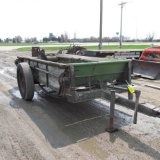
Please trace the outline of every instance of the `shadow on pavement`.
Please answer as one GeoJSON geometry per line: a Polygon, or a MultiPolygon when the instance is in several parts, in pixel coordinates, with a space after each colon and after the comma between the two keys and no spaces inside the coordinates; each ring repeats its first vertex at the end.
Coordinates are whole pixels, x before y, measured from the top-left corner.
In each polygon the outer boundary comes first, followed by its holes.
{"type": "Polygon", "coordinates": [[[145,153],[151,157],[156,160],[159,160],[160,156],[160,152],[156,151],[155,149],[139,140],[138,138],[134,137],[126,132],[122,130],[120,130],[118,134],[116,133],[114,134],[110,134],[110,142],[114,143],[117,138],[119,138],[126,142],[127,144],[128,142],[128,148],[129,148],[136,151],[140,152],[145,153]]]}
{"type": "MultiPolygon", "coordinates": [[[[10,91],[13,97],[10,103],[12,108],[19,109],[23,109],[40,130],[45,137],[48,142],[55,148],[59,148],[85,140],[100,134],[106,132],[106,128],[108,127],[109,109],[109,103],[105,102],[97,101],[92,101],[74,104],[68,102],[60,98],[54,98],[50,96],[46,96],[45,94],[39,94],[37,91],[32,102],[22,100],[19,94],[18,88],[14,88],[14,89],[10,91]]],[[[131,115],[115,110],[115,127],[125,126],[131,124],[132,119],[131,115]],[[123,118],[127,116],[127,122],[125,118],[123,118]]]]}

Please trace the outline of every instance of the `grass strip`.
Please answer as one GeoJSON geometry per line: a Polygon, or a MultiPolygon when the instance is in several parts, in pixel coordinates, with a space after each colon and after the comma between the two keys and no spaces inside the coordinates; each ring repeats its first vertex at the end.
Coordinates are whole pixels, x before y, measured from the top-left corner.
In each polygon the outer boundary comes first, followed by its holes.
{"type": "MultiPolygon", "coordinates": [[[[129,50],[144,49],[150,47],[150,45],[123,45],[122,48],[121,47],[120,49],[118,45],[104,45],[102,49],[103,50],[125,50],[125,49],[129,50]]],[[[61,46],[61,45],[59,46],[55,45],[57,46],[45,47],[41,46],[41,49],[48,50],[56,50],[65,49],[70,47],[70,45],[66,46],[61,46]]],[[[95,46],[85,46],[81,45],[84,47],[88,50],[98,50],[98,46],[94,45],[95,46]]],[[[17,51],[27,51],[31,50],[32,47],[20,47],[22,48],[18,48],[17,51]]],[[[80,44],[79,46],[81,46],[80,44]]]]}

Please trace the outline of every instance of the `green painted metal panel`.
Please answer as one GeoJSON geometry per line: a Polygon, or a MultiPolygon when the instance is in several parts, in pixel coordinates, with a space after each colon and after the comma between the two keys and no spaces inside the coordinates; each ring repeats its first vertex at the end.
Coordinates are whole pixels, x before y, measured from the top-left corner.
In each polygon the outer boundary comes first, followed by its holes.
{"type": "Polygon", "coordinates": [[[101,81],[101,82],[105,83],[106,82],[112,82],[113,80],[117,80],[121,78],[125,73],[125,67],[127,70],[128,64],[131,61],[129,60],[116,60],[112,61],[114,60],[110,61],[96,62],[78,63],[73,63],[69,65],[72,65],[74,68],[74,76],[75,86],[89,85],[89,81],[91,85],[93,85],[101,81]]]}

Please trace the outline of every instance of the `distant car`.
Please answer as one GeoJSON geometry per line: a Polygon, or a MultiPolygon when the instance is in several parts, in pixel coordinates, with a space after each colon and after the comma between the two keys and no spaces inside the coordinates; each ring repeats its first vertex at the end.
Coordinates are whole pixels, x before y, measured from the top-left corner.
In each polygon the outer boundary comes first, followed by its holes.
{"type": "Polygon", "coordinates": [[[33,45],[35,45],[39,44],[39,41],[36,41],[32,42],[33,45]]]}

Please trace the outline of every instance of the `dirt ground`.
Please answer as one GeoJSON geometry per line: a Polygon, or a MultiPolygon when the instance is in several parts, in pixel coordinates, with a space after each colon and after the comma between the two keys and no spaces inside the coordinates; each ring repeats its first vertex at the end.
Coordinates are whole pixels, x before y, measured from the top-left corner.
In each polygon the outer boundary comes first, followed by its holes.
{"type": "MultiPolygon", "coordinates": [[[[133,111],[122,106],[116,105],[115,118],[115,126],[119,131],[111,134],[105,131],[108,125],[109,106],[109,102],[100,99],[76,104],[72,104],[61,99],[49,97],[41,93],[37,87],[33,101],[27,102],[22,100],[17,86],[16,73],[16,68],[14,61],[17,56],[23,55],[29,56],[31,52],[4,51],[0,51],[0,160],[60,160],[58,159],[67,160],[148,160],[160,160],[160,117],[152,117],[139,113],[138,116],[138,123],[134,125],[132,121],[133,111]]],[[[151,88],[145,86],[146,84],[160,86],[160,81],[155,80],[153,81],[145,79],[134,79],[132,82],[136,88],[141,90],[140,103],[150,103],[160,108],[160,90],[151,88]]]]}

